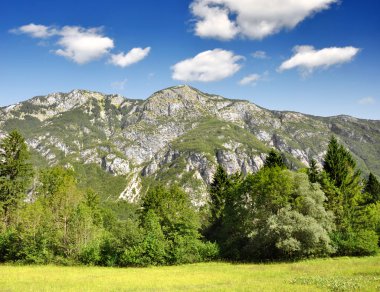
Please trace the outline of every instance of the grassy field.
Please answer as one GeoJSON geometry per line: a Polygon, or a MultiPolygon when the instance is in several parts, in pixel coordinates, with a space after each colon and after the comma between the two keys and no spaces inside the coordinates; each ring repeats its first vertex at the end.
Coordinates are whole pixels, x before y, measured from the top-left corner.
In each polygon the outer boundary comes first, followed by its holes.
{"type": "Polygon", "coordinates": [[[207,263],[167,267],[135,268],[70,267],[46,266],[22,266],[4,265],[0,266],[0,291],[190,291],[327,291],[380,291],[380,257],[369,257],[365,258],[344,258],[311,260],[294,263],[254,264],[207,263]]]}

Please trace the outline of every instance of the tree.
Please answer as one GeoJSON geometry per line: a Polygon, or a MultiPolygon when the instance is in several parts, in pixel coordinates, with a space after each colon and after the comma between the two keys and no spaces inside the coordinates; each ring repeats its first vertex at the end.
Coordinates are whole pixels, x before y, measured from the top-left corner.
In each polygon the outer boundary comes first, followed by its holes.
{"type": "Polygon", "coordinates": [[[161,185],[149,190],[147,194],[142,199],[142,211],[141,218],[142,222],[149,211],[152,210],[157,215],[163,231],[166,237],[169,238],[175,233],[186,235],[198,236],[198,229],[200,225],[199,219],[192,205],[188,195],[181,189],[177,186],[173,186],[168,188],[161,185]]]}
{"type": "Polygon", "coordinates": [[[51,235],[54,242],[55,253],[61,256],[72,257],[79,253],[80,249],[91,241],[97,234],[97,228],[95,224],[99,222],[93,212],[96,208],[96,201],[91,193],[86,197],[84,192],[79,189],[73,171],[60,167],[54,167],[42,171],[40,175],[40,185],[37,191],[37,199],[41,201],[44,206],[46,214],[51,216],[52,226],[51,235]]]}
{"type": "Polygon", "coordinates": [[[4,222],[6,226],[10,224],[10,212],[18,207],[23,201],[25,199],[27,190],[32,177],[32,166],[28,163],[29,153],[27,146],[24,139],[18,131],[14,130],[7,135],[0,143],[0,203],[2,207],[4,215],[4,222]]]}
{"type": "Polygon", "coordinates": [[[241,174],[237,173],[229,176],[222,166],[218,164],[217,170],[214,175],[213,180],[209,188],[210,200],[209,206],[210,210],[210,216],[209,225],[205,228],[203,232],[206,238],[212,242],[216,242],[220,240],[220,233],[221,223],[223,219],[222,217],[224,213],[226,202],[231,191],[234,188],[241,182],[241,174]]]}
{"type": "Polygon", "coordinates": [[[324,160],[324,168],[320,178],[320,183],[328,198],[326,208],[334,212],[335,218],[336,230],[332,235],[337,248],[337,255],[370,255],[377,251],[378,237],[375,231],[376,225],[376,206],[372,206],[366,199],[366,194],[363,194],[363,189],[361,175],[360,171],[356,170],[356,163],[349,151],[345,149],[343,145],[339,144],[336,138],[331,137],[324,160]]]}
{"type": "Polygon", "coordinates": [[[371,173],[370,173],[365,186],[364,191],[366,194],[367,192],[367,198],[366,202],[369,203],[373,203],[380,202],[380,184],[376,177],[371,173]]]}
{"type": "Polygon", "coordinates": [[[286,168],[286,166],[282,156],[281,155],[281,154],[273,149],[271,149],[264,163],[264,167],[275,167],[277,166],[281,168],[286,168]]]}
{"type": "Polygon", "coordinates": [[[167,252],[167,242],[165,239],[158,217],[153,210],[149,210],[145,214],[142,223],[143,232],[143,237],[141,242],[130,247],[127,247],[121,257],[122,265],[144,266],[164,264],[166,262],[167,252]]]}
{"type": "Polygon", "coordinates": [[[356,163],[349,151],[344,148],[344,146],[339,144],[336,138],[333,135],[330,140],[326,154],[324,158],[324,162],[323,169],[326,173],[335,186],[339,188],[346,187],[353,184],[358,177],[360,177],[360,171],[355,171],[356,163]]]}
{"type": "Polygon", "coordinates": [[[177,186],[173,186],[169,188],[159,186],[150,190],[142,200],[142,210],[140,218],[141,223],[146,222],[148,215],[154,213],[157,218],[166,242],[167,249],[166,253],[167,255],[166,259],[168,264],[176,264],[194,262],[202,260],[207,260],[207,256],[211,253],[205,254],[205,250],[213,249],[216,250],[214,245],[200,241],[201,236],[199,232],[200,224],[198,215],[191,203],[189,196],[181,189],[177,186]]]}
{"type": "Polygon", "coordinates": [[[226,197],[226,192],[230,184],[227,172],[225,170],[221,165],[218,165],[216,172],[214,175],[212,183],[211,182],[209,193],[211,202],[210,206],[211,218],[211,222],[214,222],[219,219],[224,209],[226,197]]]}
{"type": "Polygon", "coordinates": [[[308,176],[311,183],[316,183],[318,180],[319,175],[319,171],[317,165],[317,161],[314,159],[313,158],[310,162],[310,166],[307,171],[308,176]]]}
{"type": "Polygon", "coordinates": [[[361,184],[360,171],[356,169],[356,163],[349,151],[345,149],[343,145],[340,145],[334,135],[330,140],[326,154],[324,158],[324,164],[321,182],[322,186],[325,191],[328,198],[328,202],[327,204],[334,213],[336,217],[336,221],[338,228],[348,228],[348,227],[354,218],[354,211],[360,200],[362,195],[362,188],[361,184]]]}
{"type": "Polygon", "coordinates": [[[223,216],[221,250],[223,257],[235,260],[255,260],[284,258],[288,259],[330,254],[333,250],[328,233],[333,229],[332,213],[327,212],[324,207],[325,195],[320,189],[318,184],[311,184],[306,174],[302,173],[296,173],[276,167],[264,167],[256,174],[247,176],[227,202],[224,216],[223,216]]]}

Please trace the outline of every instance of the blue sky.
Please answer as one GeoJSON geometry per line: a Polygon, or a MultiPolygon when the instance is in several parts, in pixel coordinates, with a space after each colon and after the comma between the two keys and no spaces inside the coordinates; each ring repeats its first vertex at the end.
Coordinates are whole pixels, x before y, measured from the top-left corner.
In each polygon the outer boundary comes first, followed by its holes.
{"type": "Polygon", "coordinates": [[[344,114],[371,119],[380,119],[380,2],[373,0],[298,0],[204,0],[84,1],[29,1],[0,1],[0,107],[36,96],[56,92],[66,92],[78,88],[110,93],[118,93],[129,98],[146,98],[155,91],[178,84],[188,84],[206,92],[219,94],[231,98],[246,99],[269,109],[298,111],[310,114],[326,116],[344,114]]]}

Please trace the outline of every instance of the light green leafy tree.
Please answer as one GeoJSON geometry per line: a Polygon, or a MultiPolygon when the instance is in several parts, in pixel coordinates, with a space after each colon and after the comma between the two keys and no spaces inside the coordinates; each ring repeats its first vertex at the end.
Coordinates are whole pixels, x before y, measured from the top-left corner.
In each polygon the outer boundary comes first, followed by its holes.
{"type": "Polygon", "coordinates": [[[4,138],[0,141],[0,209],[3,215],[3,224],[8,227],[11,223],[11,213],[17,209],[26,197],[26,193],[33,175],[31,164],[28,162],[29,158],[29,152],[24,139],[17,130],[11,132],[4,138]]]}

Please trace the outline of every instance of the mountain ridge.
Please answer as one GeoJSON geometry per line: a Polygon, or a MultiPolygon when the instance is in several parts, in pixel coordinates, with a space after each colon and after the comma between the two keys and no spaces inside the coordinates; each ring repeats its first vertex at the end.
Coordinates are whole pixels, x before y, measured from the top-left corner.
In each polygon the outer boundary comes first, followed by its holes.
{"type": "Polygon", "coordinates": [[[307,166],[309,161],[315,157],[320,165],[329,139],[334,134],[352,152],[364,173],[372,172],[380,176],[380,163],[376,160],[380,155],[380,121],[361,119],[344,115],[325,117],[314,116],[291,111],[280,111],[268,110],[246,100],[227,99],[219,95],[207,94],[185,84],[160,90],[144,100],[124,98],[120,95],[81,90],[74,90],[68,93],[55,93],[37,97],[0,109],[0,134],[18,128],[25,137],[32,152],[33,159],[39,166],[60,164],[80,170],[82,182],[89,185],[89,172],[105,181],[112,181],[118,186],[113,190],[101,190],[103,198],[122,198],[135,202],[154,182],[179,183],[190,193],[195,204],[203,204],[207,198],[207,187],[211,180],[217,164],[222,164],[229,173],[240,171],[244,173],[256,171],[261,167],[270,148],[275,148],[283,152],[288,163],[295,168],[307,166]]]}

